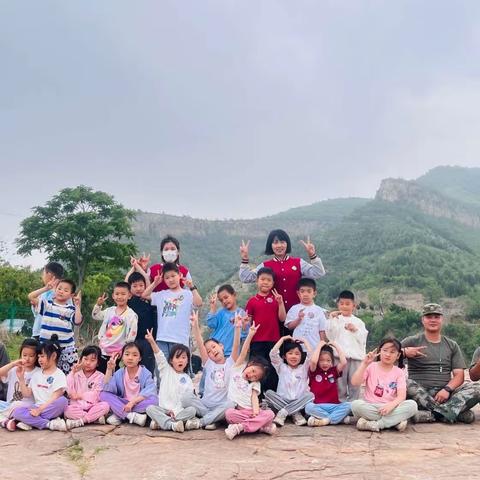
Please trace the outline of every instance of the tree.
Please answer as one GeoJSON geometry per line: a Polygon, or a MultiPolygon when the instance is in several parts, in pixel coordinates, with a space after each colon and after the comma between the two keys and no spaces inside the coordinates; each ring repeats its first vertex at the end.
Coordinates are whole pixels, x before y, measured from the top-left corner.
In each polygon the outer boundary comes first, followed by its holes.
{"type": "Polygon", "coordinates": [[[100,262],[110,266],[124,265],[127,257],[137,250],[132,242],[133,236],[131,221],[134,217],[134,212],[117,203],[111,195],[85,186],[63,189],[42,207],[33,207],[33,215],[22,221],[20,235],[17,241],[18,253],[26,257],[36,250],[40,250],[46,253],[50,259],[65,263],[67,268],[76,278],[78,285],[82,285],[91,265],[100,262]]]}

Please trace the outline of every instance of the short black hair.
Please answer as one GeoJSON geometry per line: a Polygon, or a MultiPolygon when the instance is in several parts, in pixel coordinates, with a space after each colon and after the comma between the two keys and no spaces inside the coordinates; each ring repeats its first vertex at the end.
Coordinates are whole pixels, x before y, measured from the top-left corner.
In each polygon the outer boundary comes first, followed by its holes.
{"type": "Polygon", "coordinates": [[[184,372],[186,372],[190,363],[191,355],[190,351],[188,347],[182,344],[173,344],[169,351],[169,356],[168,361],[171,366],[172,359],[180,357],[179,356],[184,352],[187,356],[187,364],[184,369],[184,372]]]}
{"type": "Polygon", "coordinates": [[[257,272],[257,279],[263,274],[270,275],[275,282],[275,275],[272,269],[268,267],[261,267],[257,272]]]}
{"type": "Polygon", "coordinates": [[[54,278],[62,278],[64,274],[64,268],[60,263],[56,262],[48,262],[44,267],[44,271],[48,273],[50,273],[56,277],[54,278]]]}
{"type": "Polygon", "coordinates": [[[355,301],[355,297],[353,292],[349,290],[342,290],[338,296],[337,301],[338,301],[341,299],[346,299],[350,300],[355,301]]]}
{"type": "Polygon", "coordinates": [[[217,291],[217,295],[224,291],[228,292],[231,295],[235,295],[236,293],[232,285],[228,284],[224,284],[220,286],[217,291]]]}
{"type": "Polygon", "coordinates": [[[87,345],[82,351],[80,355],[80,359],[89,355],[95,355],[100,362],[101,355],[101,351],[99,347],[95,345],[87,345]]]}
{"type": "Polygon", "coordinates": [[[57,285],[61,284],[59,283],[64,283],[70,285],[72,294],[75,293],[76,289],[76,285],[74,281],[70,279],[64,278],[62,278],[58,283],[57,285]]]}
{"type": "Polygon", "coordinates": [[[37,350],[37,354],[45,354],[49,360],[55,352],[56,355],[55,361],[57,365],[59,360],[62,349],[58,340],[58,334],[53,334],[50,339],[51,340],[46,340],[40,343],[37,350]]]}
{"type": "Polygon", "coordinates": [[[275,229],[270,232],[267,238],[265,250],[265,255],[273,255],[274,253],[272,248],[272,244],[275,238],[281,241],[285,241],[287,244],[286,253],[291,253],[291,241],[289,236],[284,230],[280,229],[275,229]]]}
{"type": "Polygon", "coordinates": [[[125,351],[131,348],[136,348],[139,352],[141,360],[143,356],[143,351],[139,343],[135,341],[131,341],[133,342],[127,342],[123,347],[121,351],[121,356],[122,358],[125,352],[125,351]]]}
{"type": "Polygon", "coordinates": [[[332,364],[334,364],[334,353],[333,349],[330,345],[326,344],[327,345],[323,345],[320,351],[319,355],[323,354],[321,353],[325,353],[329,354],[331,358],[332,364]]]}
{"type": "Polygon", "coordinates": [[[164,274],[171,271],[173,271],[179,274],[180,272],[178,267],[177,264],[173,263],[164,263],[162,269],[162,275],[166,275],[164,274]]]}
{"type": "Polygon", "coordinates": [[[140,272],[136,272],[136,271],[132,273],[131,273],[128,278],[128,283],[130,287],[133,283],[139,282],[143,282],[146,286],[146,282],[144,277],[140,272]]]}
{"type": "Polygon", "coordinates": [[[315,280],[311,278],[304,277],[300,279],[297,285],[297,290],[298,290],[302,287],[309,287],[316,291],[317,289],[315,280]]]}
{"type": "Polygon", "coordinates": [[[130,287],[129,283],[128,283],[124,281],[120,281],[116,283],[115,282],[114,288],[123,288],[128,290],[129,291],[130,291],[130,287]]]}
{"type": "Polygon", "coordinates": [[[283,348],[283,356],[282,354],[285,363],[287,363],[286,358],[286,354],[290,351],[295,349],[299,350],[301,354],[301,358],[300,362],[302,365],[305,361],[307,356],[307,352],[304,351],[300,343],[298,342],[293,341],[289,341],[284,343],[283,348]]]}

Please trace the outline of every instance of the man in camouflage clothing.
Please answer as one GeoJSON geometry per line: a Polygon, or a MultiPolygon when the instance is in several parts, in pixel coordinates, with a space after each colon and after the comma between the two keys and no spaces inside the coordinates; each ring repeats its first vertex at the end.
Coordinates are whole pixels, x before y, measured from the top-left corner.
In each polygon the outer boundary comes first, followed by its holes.
{"type": "Polygon", "coordinates": [[[441,305],[431,303],[424,306],[422,314],[423,333],[405,338],[402,342],[404,353],[408,360],[408,366],[409,378],[407,384],[407,397],[416,401],[420,410],[413,420],[417,422],[430,422],[441,420],[451,423],[458,421],[466,423],[471,423],[475,421],[475,415],[470,409],[480,401],[480,384],[469,382],[464,384],[464,371],[466,367],[461,350],[457,343],[441,334],[443,319],[443,311],[441,305]]]}

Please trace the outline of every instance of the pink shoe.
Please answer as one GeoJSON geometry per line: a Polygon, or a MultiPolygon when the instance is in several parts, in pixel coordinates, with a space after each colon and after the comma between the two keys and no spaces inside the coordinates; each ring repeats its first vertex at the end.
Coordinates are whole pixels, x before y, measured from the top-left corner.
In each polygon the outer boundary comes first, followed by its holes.
{"type": "Polygon", "coordinates": [[[260,432],[265,433],[269,435],[272,435],[276,433],[277,428],[275,424],[272,422],[259,429],[260,432]]]}
{"type": "Polygon", "coordinates": [[[15,431],[16,429],[16,422],[14,419],[10,419],[6,422],[5,427],[8,431],[15,431]]]}

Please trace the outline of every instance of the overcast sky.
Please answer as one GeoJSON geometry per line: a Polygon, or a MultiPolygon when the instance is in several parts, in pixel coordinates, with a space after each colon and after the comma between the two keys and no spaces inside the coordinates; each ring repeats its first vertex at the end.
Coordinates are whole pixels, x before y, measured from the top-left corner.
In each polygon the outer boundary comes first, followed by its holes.
{"type": "Polygon", "coordinates": [[[0,239],[9,241],[17,235],[18,224],[32,206],[41,205],[62,188],[85,184],[111,193],[129,208],[213,218],[261,216],[328,198],[355,196],[373,197],[382,177],[415,178],[438,164],[480,166],[480,2],[468,1],[253,0],[183,1],[5,1],[0,2],[0,239]]]}

